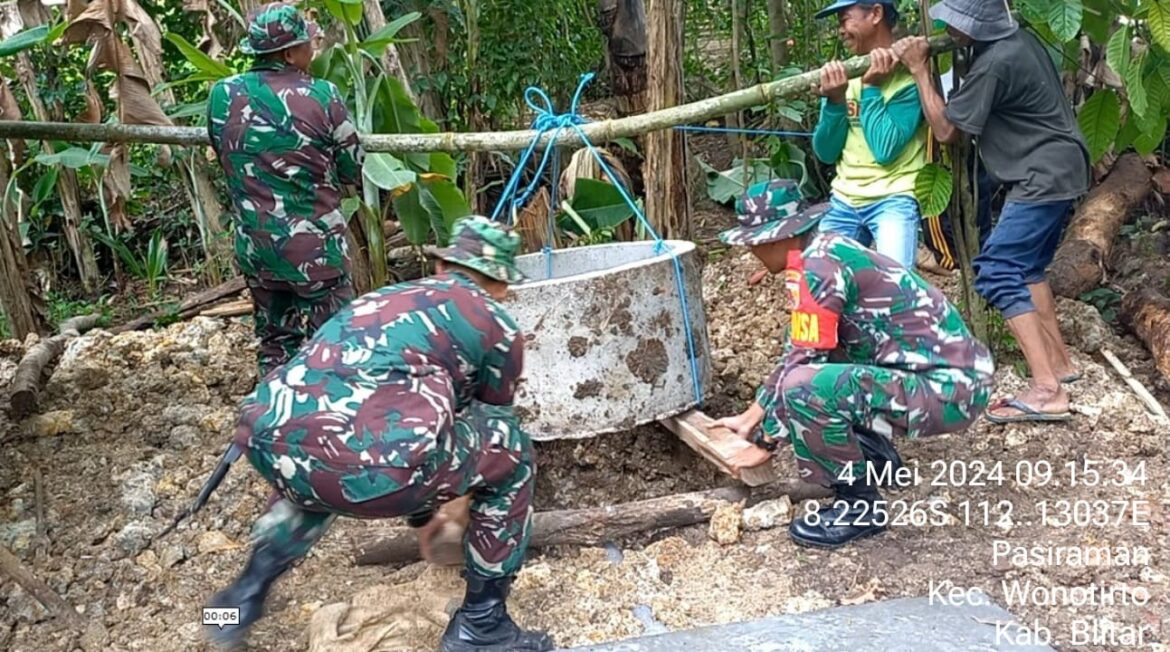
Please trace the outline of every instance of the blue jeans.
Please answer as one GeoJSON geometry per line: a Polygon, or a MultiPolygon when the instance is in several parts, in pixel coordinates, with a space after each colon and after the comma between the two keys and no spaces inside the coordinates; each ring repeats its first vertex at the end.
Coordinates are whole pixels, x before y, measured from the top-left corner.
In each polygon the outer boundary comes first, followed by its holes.
{"type": "Polygon", "coordinates": [[[1073,201],[1067,200],[1042,203],[1025,203],[1007,202],[1004,206],[997,224],[987,239],[981,252],[973,262],[976,291],[1008,319],[1036,310],[1027,286],[1045,281],[1045,270],[1052,261],[1069,218],[1073,201]]]}
{"type": "Polygon", "coordinates": [[[909,195],[895,195],[862,207],[853,207],[834,194],[830,201],[830,209],[821,219],[819,228],[821,232],[835,232],[856,240],[866,246],[872,246],[878,253],[911,270],[915,262],[921,216],[918,204],[915,198],[909,195]]]}

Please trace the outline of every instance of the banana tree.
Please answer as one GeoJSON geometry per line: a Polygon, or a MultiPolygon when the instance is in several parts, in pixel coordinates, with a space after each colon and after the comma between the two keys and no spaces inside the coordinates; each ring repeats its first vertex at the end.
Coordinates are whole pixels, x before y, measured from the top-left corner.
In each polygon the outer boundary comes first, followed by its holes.
{"type": "MultiPolygon", "coordinates": [[[[453,221],[470,213],[470,207],[456,184],[457,166],[450,154],[436,152],[411,154],[401,158],[387,153],[368,153],[363,169],[363,201],[360,207],[370,252],[374,285],[382,285],[386,278],[386,258],[382,227],[382,191],[388,191],[392,207],[409,242],[413,245],[422,245],[429,241],[432,233],[439,244],[447,242],[453,221]]],[[[399,31],[420,18],[420,13],[412,12],[397,18],[364,39],[358,39],[357,29],[363,21],[363,4],[361,0],[326,0],[325,7],[329,14],[345,28],[346,40],[327,49],[314,60],[313,73],[334,83],[351,102],[359,131],[366,133],[437,133],[438,125],[424,117],[399,79],[384,68],[381,55],[393,44],[407,42],[396,37],[399,31]]]]}

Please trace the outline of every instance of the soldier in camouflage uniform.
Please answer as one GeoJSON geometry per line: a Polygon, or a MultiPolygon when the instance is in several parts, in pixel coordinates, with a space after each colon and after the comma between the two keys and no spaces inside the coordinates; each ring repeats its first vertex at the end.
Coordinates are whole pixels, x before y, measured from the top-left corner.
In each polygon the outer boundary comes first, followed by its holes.
{"type": "Polygon", "coordinates": [[[354,296],[349,274],[345,218],[341,211],[342,184],[358,184],[364,154],[342,96],[332,83],[313,78],[307,73],[314,54],[311,42],[318,30],[291,5],[271,2],[253,11],[241,50],[258,58],[250,71],[221,80],[212,87],[208,103],[209,138],[223,168],[235,209],[235,249],[237,262],[253,298],[255,330],[260,342],[258,361],[261,377],[288,359],[317,328],[354,296]]]}
{"type": "Polygon", "coordinates": [[[330,318],[291,360],[276,369],[244,400],[235,442],[278,493],[253,530],[254,547],[248,565],[236,583],[213,597],[208,606],[240,606],[242,626],[208,630],[214,640],[236,642],[261,615],[264,599],[272,583],[319,540],[337,515],[359,518],[405,517],[419,532],[422,549],[444,520],[437,507],[464,495],[470,495],[470,521],[464,541],[467,593],[442,638],[442,651],[553,649],[546,634],[521,630],[509,617],[505,604],[512,579],[521,566],[529,543],[535,468],[532,444],[513,410],[513,397],[523,364],[523,338],[511,316],[496,302],[522,277],[513,264],[519,236],[485,217],[469,217],[456,224],[452,247],[431,251],[439,260],[436,276],[384,288],[362,296],[330,318]]]}
{"type": "Polygon", "coordinates": [[[839,500],[808,518],[794,519],[789,534],[799,544],[831,549],[885,529],[884,504],[874,482],[885,465],[901,465],[891,439],[897,434],[911,438],[963,430],[987,408],[995,368],[988,349],[971,335],[954,306],[937,290],[912,271],[846,237],[814,229],[826,206],[804,207],[794,182],[778,180],[754,185],[737,204],[740,226],[720,234],[725,243],[748,246],[772,273],[783,273],[793,306],[790,331],[781,362],[757,392],[756,401],[745,413],[719,421],[755,444],[733,462],[742,469],[766,462],[782,438],[792,442],[802,480],[833,487],[839,500]]]}

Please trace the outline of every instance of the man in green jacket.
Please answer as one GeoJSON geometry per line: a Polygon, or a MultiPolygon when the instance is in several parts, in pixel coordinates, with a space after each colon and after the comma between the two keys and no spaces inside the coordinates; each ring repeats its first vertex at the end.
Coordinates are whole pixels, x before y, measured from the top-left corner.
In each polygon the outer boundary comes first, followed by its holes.
{"type": "Polygon", "coordinates": [[[841,38],[852,53],[871,56],[871,66],[861,79],[849,80],[841,61],[828,62],[821,71],[821,115],[813,137],[814,154],[824,163],[837,165],[829,211],[822,220],[819,230],[839,233],[873,247],[876,251],[909,269],[914,266],[921,215],[914,191],[917,172],[926,165],[927,134],[914,78],[902,67],[890,48],[894,41],[893,28],[898,21],[894,0],[839,0],[816,14],[817,19],[837,15],[841,38]]]}

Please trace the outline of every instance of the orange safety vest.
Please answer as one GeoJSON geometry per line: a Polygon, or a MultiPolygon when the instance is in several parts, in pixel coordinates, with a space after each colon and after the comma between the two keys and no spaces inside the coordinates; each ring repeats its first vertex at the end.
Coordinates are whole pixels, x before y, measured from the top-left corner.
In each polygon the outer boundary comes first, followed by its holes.
{"type": "Polygon", "coordinates": [[[785,284],[791,298],[792,311],[790,325],[790,338],[793,345],[800,348],[808,348],[820,350],[832,350],[838,347],[838,314],[820,306],[812,296],[805,273],[803,259],[799,250],[793,250],[788,253],[788,261],[785,271],[785,284]]]}

